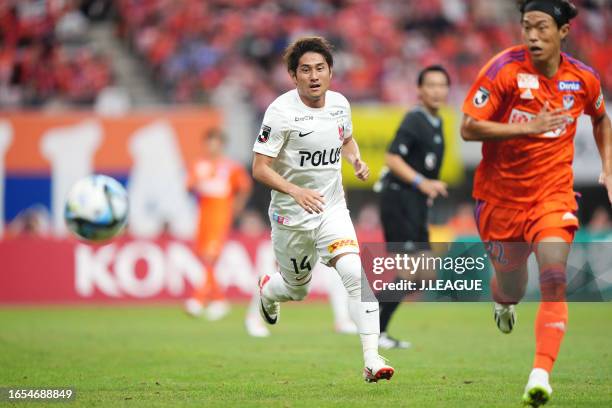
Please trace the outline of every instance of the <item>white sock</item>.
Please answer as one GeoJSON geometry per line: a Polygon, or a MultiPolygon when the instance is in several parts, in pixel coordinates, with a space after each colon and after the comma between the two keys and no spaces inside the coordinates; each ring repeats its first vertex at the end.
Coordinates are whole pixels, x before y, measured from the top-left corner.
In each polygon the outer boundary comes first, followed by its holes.
{"type": "Polygon", "coordinates": [[[262,294],[267,300],[272,301],[285,302],[291,300],[291,294],[289,289],[279,272],[270,275],[270,280],[263,286],[262,294]]]}
{"type": "Polygon", "coordinates": [[[348,305],[348,297],[347,292],[339,276],[331,271],[325,270],[330,273],[325,273],[325,281],[330,304],[332,308],[335,324],[342,324],[348,320],[352,320],[349,314],[348,305]]]}
{"type": "Polygon", "coordinates": [[[373,355],[378,355],[378,340],[380,328],[379,323],[379,306],[377,301],[363,302],[361,298],[361,262],[360,257],[356,254],[348,254],[341,257],[336,263],[335,268],[338,272],[348,293],[349,313],[351,317],[358,326],[359,331],[364,353],[364,360],[369,361],[373,355]]]}
{"type": "Polygon", "coordinates": [[[366,363],[372,359],[378,358],[378,344],[379,336],[375,334],[361,334],[360,336],[362,344],[364,359],[366,363]]]}

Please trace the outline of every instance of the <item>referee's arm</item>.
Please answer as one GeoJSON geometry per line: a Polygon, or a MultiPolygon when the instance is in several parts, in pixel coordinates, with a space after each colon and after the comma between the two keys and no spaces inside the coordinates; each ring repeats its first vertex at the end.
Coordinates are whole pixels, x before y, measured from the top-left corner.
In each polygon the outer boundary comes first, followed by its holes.
{"type": "Polygon", "coordinates": [[[447,184],[441,181],[426,178],[416,171],[408,164],[404,160],[399,154],[388,152],[385,155],[385,162],[390,171],[401,180],[408,184],[411,184],[429,198],[434,199],[440,196],[447,197],[447,184]]]}

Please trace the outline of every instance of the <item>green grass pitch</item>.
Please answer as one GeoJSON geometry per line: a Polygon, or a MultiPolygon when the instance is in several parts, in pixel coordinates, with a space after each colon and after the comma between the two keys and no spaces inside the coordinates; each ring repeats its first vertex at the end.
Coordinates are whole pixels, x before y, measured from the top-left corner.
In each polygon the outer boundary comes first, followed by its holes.
{"type": "MultiPolygon", "coordinates": [[[[335,335],[331,329],[331,311],[327,304],[314,302],[302,304],[283,304],[280,323],[269,339],[249,339],[243,328],[244,305],[235,306],[228,318],[215,323],[189,318],[176,306],[4,308],[0,310],[0,387],[25,387],[74,386],[77,398],[67,406],[151,407],[164,406],[354,407],[519,407],[523,388],[530,370],[534,350],[533,325],[537,304],[519,305],[517,326],[511,335],[502,335],[494,326],[491,304],[407,304],[402,306],[391,324],[391,333],[413,341],[413,349],[383,352],[397,370],[391,382],[363,383],[360,344],[357,336],[335,335]]],[[[549,407],[612,407],[612,303],[602,304],[571,304],[569,328],[551,381],[554,391],[549,407]]],[[[57,403],[47,404],[18,402],[15,407],[64,406],[57,403]]]]}

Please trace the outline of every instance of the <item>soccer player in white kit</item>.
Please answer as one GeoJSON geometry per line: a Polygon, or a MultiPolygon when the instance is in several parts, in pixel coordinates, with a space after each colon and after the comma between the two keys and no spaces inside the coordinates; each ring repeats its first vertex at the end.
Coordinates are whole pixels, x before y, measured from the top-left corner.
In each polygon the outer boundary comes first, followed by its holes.
{"type": "Polygon", "coordinates": [[[363,348],[365,366],[364,378],[368,383],[391,378],[395,370],[378,355],[379,319],[378,303],[372,294],[362,302],[361,274],[362,268],[356,236],[345,200],[341,172],[341,156],[353,165],[356,177],[365,181],[369,175],[369,168],[361,159],[358,146],[352,135],[352,125],[350,105],[344,95],[328,90],[332,74],[333,60],[330,43],[320,37],[308,37],[299,39],[288,47],[284,55],[287,68],[296,88],[278,97],[267,109],[259,135],[254,145],[253,177],[272,189],[269,212],[272,228],[272,241],[280,272],[260,277],[259,283],[261,298],[261,315],[270,324],[277,324],[280,312],[280,302],[304,299],[307,294],[313,267],[318,260],[336,269],[349,295],[349,312],[358,327],[363,348]]]}

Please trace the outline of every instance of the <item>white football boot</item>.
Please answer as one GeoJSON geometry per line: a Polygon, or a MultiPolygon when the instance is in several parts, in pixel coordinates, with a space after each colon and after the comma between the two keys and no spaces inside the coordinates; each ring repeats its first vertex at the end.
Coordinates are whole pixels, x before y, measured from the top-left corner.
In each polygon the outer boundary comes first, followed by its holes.
{"type": "Polygon", "coordinates": [[[390,380],[394,373],[394,368],[387,364],[386,360],[381,356],[377,355],[376,357],[366,362],[363,375],[366,382],[371,383],[377,382],[382,379],[390,380]]]}
{"type": "Polygon", "coordinates": [[[249,315],[245,320],[245,325],[247,332],[251,337],[264,338],[270,336],[270,332],[268,328],[264,324],[262,320],[259,315],[249,315]]]}
{"type": "Polygon", "coordinates": [[[552,389],[549,383],[549,375],[546,370],[539,368],[534,368],[531,372],[525,390],[523,397],[523,404],[533,407],[538,407],[547,403],[551,397],[552,389]]]}
{"type": "Polygon", "coordinates": [[[192,298],[190,298],[185,301],[184,305],[184,309],[187,314],[193,317],[199,317],[203,314],[204,308],[203,304],[196,299],[192,298]]]}
{"type": "Polygon", "coordinates": [[[391,349],[407,349],[411,347],[411,343],[406,341],[400,340],[388,335],[388,332],[381,332],[379,339],[379,348],[388,350],[391,349]]]}
{"type": "Polygon", "coordinates": [[[228,302],[224,300],[218,300],[216,301],[211,301],[206,309],[206,316],[209,321],[217,321],[225,317],[230,311],[230,307],[228,302]]]}
{"type": "Polygon", "coordinates": [[[516,314],[514,305],[507,305],[495,303],[494,308],[494,318],[497,326],[499,330],[503,333],[507,334],[512,332],[514,326],[516,322],[516,314]]]}
{"type": "Polygon", "coordinates": [[[270,279],[269,275],[264,275],[260,277],[258,284],[260,292],[260,313],[262,317],[268,324],[273,325],[277,323],[279,318],[280,312],[280,302],[272,301],[267,300],[263,294],[263,287],[267,284],[270,279]]]}

